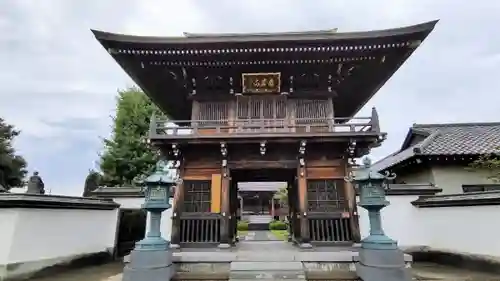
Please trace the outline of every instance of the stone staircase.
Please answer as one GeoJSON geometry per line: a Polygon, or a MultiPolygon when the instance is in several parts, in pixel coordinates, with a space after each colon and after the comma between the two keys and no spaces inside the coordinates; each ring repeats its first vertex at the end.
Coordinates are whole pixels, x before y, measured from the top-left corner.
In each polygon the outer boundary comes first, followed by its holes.
{"type": "Polygon", "coordinates": [[[230,267],[229,280],[232,281],[241,281],[260,280],[267,281],[276,280],[305,281],[306,279],[306,275],[301,262],[293,261],[279,261],[267,262],[245,261],[237,261],[231,263],[230,267]]]}
{"type": "Polygon", "coordinates": [[[268,230],[269,228],[269,223],[273,220],[272,216],[268,215],[250,215],[245,218],[248,220],[248,229],[249,231],[262,230],[268,230]]]}
{"type": "Polygon", "coordinates": [[[267,281],[274,280],[280,280],[301,281],[320,279],[324,280],[328,276],[327,280],[358,280],[354,271],[354,264],[352,257],[349,253],[321,252],[323,253],[301,251],[293,246],[289,243],[282,241],[242,241],[238,247],[238,251],[237,259],[231,262],[229,269],[229,281],[261,280],[267,281]]]}

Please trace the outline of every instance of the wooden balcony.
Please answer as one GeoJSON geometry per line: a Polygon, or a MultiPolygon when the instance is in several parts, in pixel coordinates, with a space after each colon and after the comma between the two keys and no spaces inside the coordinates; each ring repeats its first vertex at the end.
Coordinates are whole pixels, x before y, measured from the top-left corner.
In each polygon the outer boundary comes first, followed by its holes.
{"type": "Polygon", "coordinates": [[[184,140],[197,139],[258,138],[309,137],[342,137],[365,136],[382,136],[385,134],[380,132],[378,116],[374,108],[370,117],[341,118],[297,118],[275,119],[240,119],[218,120],[170,120],[153,116],[150,127],[150,140],[184,140]]]}

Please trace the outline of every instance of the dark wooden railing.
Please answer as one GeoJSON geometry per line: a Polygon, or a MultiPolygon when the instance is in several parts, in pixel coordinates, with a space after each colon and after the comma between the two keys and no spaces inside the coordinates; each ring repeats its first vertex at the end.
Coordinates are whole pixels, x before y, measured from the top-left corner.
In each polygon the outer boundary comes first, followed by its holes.
{"type": "Polygon", "coordinates": [[[205,216],[201,215],[194,217],[195,216],[183,217],[180,218],[180,243],[199,244],[215,244],[220,242],[220,216],[205,216]]]}
{"type": "Polygon", "coordinates": [[[312,134],[310,135],[329,134],[327,135],[343,134],[347,135],[365,133],[380,134],[378,115],[374,108],[370,117],[339,118],[341,117],[328,118],[296,118],[274,119],[239,119],[217,120],[169,120],[165,118],[153,116],[151,120],[150,131],[150,138],[154,139],[157,138],[163,139],[174,138],[179,139],[200,138],[247,136],[271,135],[292,135],[296,134],[305,135],[312,134]]]}
{"type": "Polygon", "coordinates": [[[353,241],[353,237],[352,232],[350,226],[349,218],[309,218],[309,228],[310,238],[311,242],[320,242],[343,243],[349,243],[353,241]]]}

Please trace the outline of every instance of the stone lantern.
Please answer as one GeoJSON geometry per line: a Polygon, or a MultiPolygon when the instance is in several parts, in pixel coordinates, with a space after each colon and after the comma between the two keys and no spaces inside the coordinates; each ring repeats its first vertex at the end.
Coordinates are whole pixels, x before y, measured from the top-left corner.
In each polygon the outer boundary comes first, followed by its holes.
{"type": "Polygon", "coordinates": [[[177,176],[174,169],[168,169],[161,160],[157,165],[154,173],[147,177],[143,182],[145,186],[143,190],[145,195],[145,202],[140,206],[148,212],[149,225],[144,239],[136,243],[134,250],[131,252],[129,264],[125,268],[123,274],[123,281],[134,281],[138,280],[145,281],[161,281],[170,280],[174,273],[172,265],[172,253],[170,249],[170,242],[163,238],[161,234],[161,213],[172,207],[169,201],[171,188],[178,183],[177,176]]]}
{"type": "Polygon", "coordinates": [[[380,210],[389,205],[385,192],[387,185],[387,180],[395,179],[395,174],[386,173],[382,174],[372,169],[371,161],[368,157],[363,160],[363,166],[345,179],[358,187],[359,193],[359,201],[358,205],[367,210],[370,226],[369,236],[361,240],[361,248],[359,252],[359,261],[356,265],[356,270],[360,278],[365,281],[407,281],[411,280],[411,275],[409,271],[405,266],[404,253],[399,249],[396,241],[388,237],[383,231],[380,210]]]}

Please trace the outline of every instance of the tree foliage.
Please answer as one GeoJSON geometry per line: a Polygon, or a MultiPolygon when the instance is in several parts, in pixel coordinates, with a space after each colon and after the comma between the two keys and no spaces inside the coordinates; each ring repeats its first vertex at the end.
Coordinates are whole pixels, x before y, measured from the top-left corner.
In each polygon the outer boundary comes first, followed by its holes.
{"type": "Polygon", "coordinates": [[[82,195],[84,197],[88,197],[92,191],[96,190],[101,184],[101,174],[94,170],[90,170],[89,173],[86,178],[85,182],[84,191],[82,195]]]}
{"type": "Polygon", "coordinates": [[[286,186],[279,189],[275,192],[274,197],[274,198],[278,200],[281,206],[287,206],[288,204],[288,190],[286,186]]]}
{"type": "MultiPolygon", "coordinates": [[[[474,170],[480,170],[485,171],[489,174],[488,177],[491,180],[495,182],[500,182],[500,155],[497,153],[492,153],[494,154],[490,154],[482,156],[478,159],[474,161],[470,164],[470,167],[474,170]]],[[[499,150],[500,152],[500,147],[499,150]]]]}
{"type": "Polygon", "coordinates": [[[25,182],[24,180],[27,172],[26,169],[27,164],[24,158],[17,154],[13,146],[14,138],[20,134],[20,131],[16,130],[13,125],[7,124],[3,118],[0,118],[0,185],[8,190],[13,187],[23,186],[25,182]]]}
{"type": "Polygon", "coordinates": [[[132,87],[127,89],[119,91],[116,104],[116,114],[113,120],[112,134],[110,138],[104,140],[104,151],[100,158],[100,167],[102,174],[102,184],[108,186],[129,186],[133,184],[135,178],[153,170],[156,162],[158,161],[158,156],[145,142],[149,131],[150,119],[153,113],[157,111],[156,107],[142,91],[136,87],[132,87]]]}

